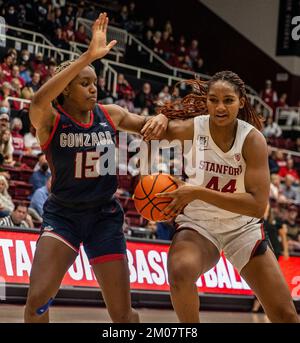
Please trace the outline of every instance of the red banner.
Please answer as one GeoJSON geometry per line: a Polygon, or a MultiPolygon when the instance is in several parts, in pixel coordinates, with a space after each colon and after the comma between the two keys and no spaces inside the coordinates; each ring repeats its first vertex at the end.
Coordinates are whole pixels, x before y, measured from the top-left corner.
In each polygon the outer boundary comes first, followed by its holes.
{"type": "MultiPolygon", "coordinates": [[[[169,244],[155,244],[155,241],[147,243],[127,241],[128,252],[127,250],[131,287],[134,290],[161,291],[168,291],[169,287],[167,279],[167,256],[169,244]]],[[[8,283],[18,283],[27,284],[29,281],[29,276],[37,239],[39,235],[32,233],[22,233],[7,231],[0,231],[0,276],[8,283]]],[[[217,265],[199,278],[197,285],[200,292],[226,294],[252,294],[252,292],[247,284],[240,276],[234,267],[222,256],[217,265]]],[[[97,283],[91,267],[83,248],[81,246],[80,253],[72,266],[68,271],[61,285],[68,286],[97,287],[97,283]]],[[[294,257],[287,259],[281,259],[280,264],[294,298],[300,297],[300,258],[294,257]]]]}

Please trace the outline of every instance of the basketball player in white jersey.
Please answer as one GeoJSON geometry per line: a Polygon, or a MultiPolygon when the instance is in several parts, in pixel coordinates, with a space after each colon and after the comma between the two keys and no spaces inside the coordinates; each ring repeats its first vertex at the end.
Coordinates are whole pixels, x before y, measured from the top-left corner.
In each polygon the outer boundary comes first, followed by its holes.
{"type": "MultiPolygon", "coordinates": [[[[197,278],[217,264],[222,249],[227,258],[237,269],[258,297],[267,315],[272,322],[300,322],[287,285],[274,255],[268,246],[264,236],[261,219],[268,204],[269,190],[269,175],[267,145],[263,136],[259,131],[261,124],[260,118],[253,110],[247,98],[244,83],[234,72],[226,71],[215,74],[208,84],[197,80],[192,81],[193,89],[198,90],[198,94],[187,95],[181,102],[170,103],[159,109],[169,118],[168,129],[163,137],[171,141],[178,138],[182,143],[187,140],[193,140],[191,152],[195,171],[194,175],[190,175],[187,183],[182,183],[178,189],[170,193],[162,193],[157,196],[174,198],[164,212],[177,215],[176,221],[178,226],[170,248],[168,259],[168,271],[172,302],[180,322],[199,322],[199,299],[196,284],[197,278]],[[179,120],[184,117],[191,119],[179,120]]],[[[155,121],[147,123],[142,132],[146,140],[157,138],[155,134],[155,121]]]]}

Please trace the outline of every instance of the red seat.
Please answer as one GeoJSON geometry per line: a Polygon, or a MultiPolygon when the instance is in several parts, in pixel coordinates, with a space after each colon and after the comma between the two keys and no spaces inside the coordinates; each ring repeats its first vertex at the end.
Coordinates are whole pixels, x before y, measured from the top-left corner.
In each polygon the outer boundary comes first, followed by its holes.
{"type": "Polygon", "coordinates": [[[13,198],[17,200],[28,200],[28,198],[32,193],[33,186],[30,184],[26,182],[20,181],[10,181],[9,186],[9,192],[12,197],[13,198]]]}
{"type": "Polygon", "coordinates": [[[29,166],[29,167],[33,169],[38,161],[38,158],[36,156],[32,155],[23,155],[22,158],[22,163],[24,163],[29,166]]]}
{"type": "Polygon", "coordinates": [[[29,180],[33,172],[33,170],[31,169],[21,169],[21,174],[20,176],[22,181],[27,182],[29,182],[29,180]]]}
{"type": "Polygon", "coordinates": [[[142,227],[145,226],[147,221],[141,215],[136,212],[131,211],[127,211],[125,215],[126,219],[127,222],[129,226],[138,226],[142,227]]]}

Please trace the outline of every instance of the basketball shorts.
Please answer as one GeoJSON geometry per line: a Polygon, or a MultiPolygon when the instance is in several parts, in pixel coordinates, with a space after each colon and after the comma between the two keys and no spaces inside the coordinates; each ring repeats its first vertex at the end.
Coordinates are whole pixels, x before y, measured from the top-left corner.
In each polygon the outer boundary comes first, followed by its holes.
{"type": "Polygon", "coordinates": [[[110,199],[104,204],[86,209],[65,207],[53,200],[50,195],[44,206],[44,212],[41,233],[40,237],[51,236],[63,242],[77,253],[79,252],[80,244],[82,243],[87,256],[91,264],[93,264],[126,258],[126,243],[123,231],[124,212],[118,200],[114,198],[110,199]]]}
{"type": "Polygon", "coordinates": [[[223,219],[215,218],[211,220],[193,221],[185,215],[181,214],[176,219],[177,227],[177,231],[186,228],[193,229],[213,243],[220,253],[222,250],[226,258],[235,266],[239,273],[240,273],[244,266],[248,263],[252,256],[256,255],[256,250],[265,239],[262,221],[260,219],[244,216],[239,216],[235,218],[223,219]]]}

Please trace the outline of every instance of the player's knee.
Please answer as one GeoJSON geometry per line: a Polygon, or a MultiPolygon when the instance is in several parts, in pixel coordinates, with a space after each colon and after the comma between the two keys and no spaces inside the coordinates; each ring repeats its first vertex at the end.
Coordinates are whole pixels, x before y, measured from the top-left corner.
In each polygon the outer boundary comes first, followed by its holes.
{"type": "Polygon", "coordinates": [[[170,286],[176,287],[177,286],[181,284],[187,283],[191,283],[196,282],[197,279],[199,275],[199,266],[196,265],[195,260],[196,259],[192,258],[188,257],[182,257],[179,259],[175,259],[171,261],[168,265],[168,274],[170,286]]]}
{"type": "Polygon", "coordinates": [[[26,312],[31,316],[42,315],[47,312],[53,300],[52,298],[46,295],[41,292],[32,292],[28,295],[26,305],[26,312]]]}

